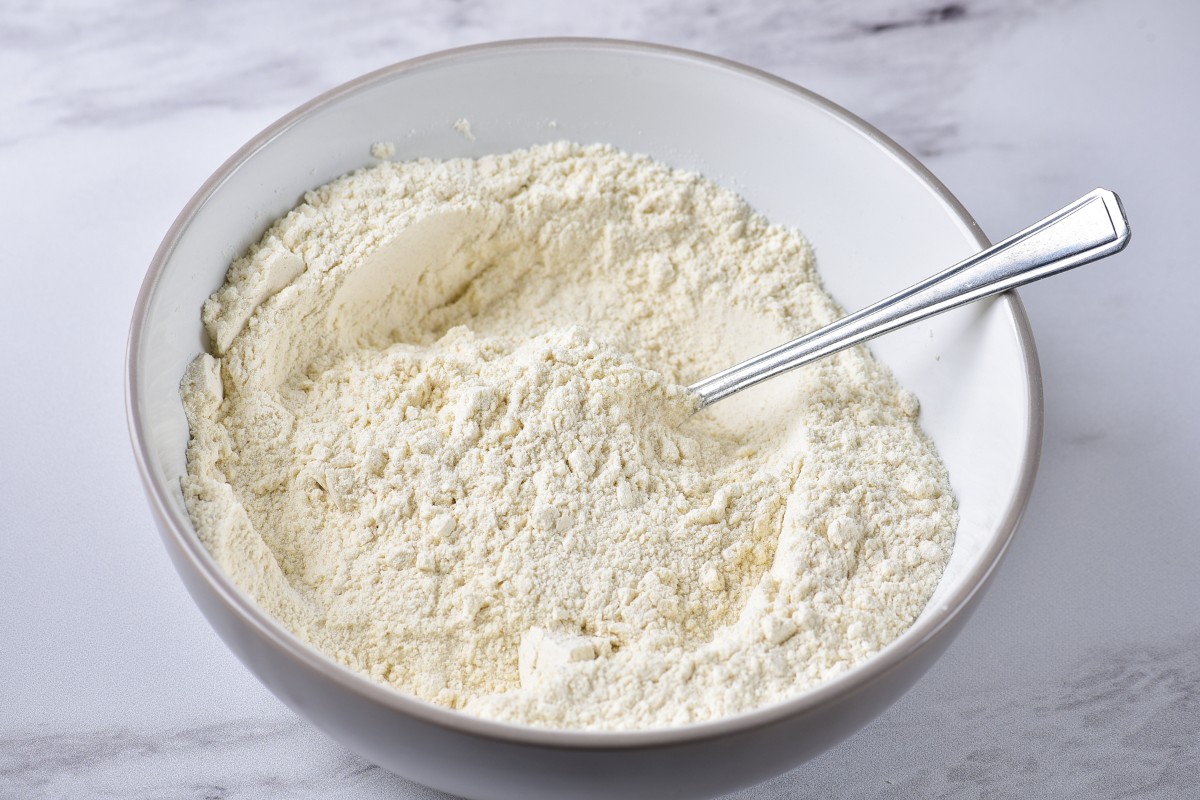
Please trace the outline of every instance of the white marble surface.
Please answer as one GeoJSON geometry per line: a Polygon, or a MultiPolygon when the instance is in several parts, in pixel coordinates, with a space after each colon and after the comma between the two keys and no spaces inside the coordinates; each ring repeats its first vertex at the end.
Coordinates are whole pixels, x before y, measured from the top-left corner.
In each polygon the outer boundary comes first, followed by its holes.
{"type": "Polygon", "coordinates": [[[1046,378],[1046,442],[1039,482],[1011,554],[964,634],[914,691],[859,735],[801,768],[737,797],[1195,798],[1200,775],[1200,547],[1194,512],[1200,476],[1195,302],[1200,283],[1187,242],[1197,223],[1200,168],[1192,140],[1200,123],[1199,5],[1189,2],[973,0],[958,3],[627,0],[608,3],[361,2],[15,2],[0,6],[0,220],[0,332],[5,349],[0,395],[0,798],[426,798],[437,794],[374,768],[323,737],[276,701],[230,655],[193,606],[164,556],[138,484],[124,426],[122,382],[124,336],[137,289],[157,243],[195,188],[241,143],[296,104],[361,72],[432,50],[489,39],[558,34],[617,36],[671,43],[732,57],[796,80],[866,117],[923,158],[993,235],[1005,234],[1101,183],[1122,193],[1135,236],[1125,255],[1024,290],[1046,378]]]}

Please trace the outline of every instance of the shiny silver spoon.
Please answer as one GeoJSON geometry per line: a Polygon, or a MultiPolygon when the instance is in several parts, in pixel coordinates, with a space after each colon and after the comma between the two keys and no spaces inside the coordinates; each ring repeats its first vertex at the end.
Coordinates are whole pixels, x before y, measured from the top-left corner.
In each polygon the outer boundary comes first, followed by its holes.
{"type": "Polygon", "coordinates": [[[756,356],[688,387],[699,399],[698,410],[753,385],[865,341],[970,302],[1112,255],[1125,247],[1131,235],[1118,195],[1098,188],[1024,230],[927,279],[829,325],[756,356]]]}

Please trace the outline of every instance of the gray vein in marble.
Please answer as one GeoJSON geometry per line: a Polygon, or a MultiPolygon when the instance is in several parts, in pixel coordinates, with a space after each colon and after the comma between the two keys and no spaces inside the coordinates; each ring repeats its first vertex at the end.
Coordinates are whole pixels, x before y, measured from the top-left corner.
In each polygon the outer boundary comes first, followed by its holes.
{"type": "Polygon", "coordinates": [[[317,798],[352,792],[359,796],[406,797],[433,800],[446,796],[393,775],[335,746],[296,717],[286,716],[264,720],[248,719],[196,726],[138,731],[122,728],[0,736],[0,798],[151,798],[166,800],[234,800],[238,798],[317,798]]]}
{"type": "MultiPolygon", "coordinates": [[[[818,760],[737,798],[762,800],[802,796],[848,796],[881,800],[909,798],[1088,798],[1092,800],[1195,798],[1200,777],[1200,630],[1178,640],[1094,650],[1056,682],[1040,686],[995,685],[964,694],[946,707],[917,709],[903,716],[903,729],[886,716],[844,746],[836,761],[838,770],[870,765],[856,772],[829,771],[830,761],[818,760]],[[883,739],[905,743],[905,763],[881,765],[873,752],[855,752],[862,744],[883,739]]],[[[1029,678],[1018,675],[1013,683],[1029,678]]]]}
{"type": "Polygon", "coordinates": [[[908,27],[919,27],[935,25],[962,19],[968,15],[968,7],[960,1],[944,5],[920,10],[915,15],[902,19],[862,24],[862,29],[869,33],[882,33],[908,27]]]}
{"type": "MultiPolygon", "coordinates": [[[[1057,681],[1023,695],[1008,685],[979,686],[950,705],[902,715],[907,727],[893,730],[887,717],[847,744],[832,768],[820,760],[730,799],[845,796],[890,800],[925,798],[1085,797],[1099,799],[1192,797],[1200,770],[1200,630],[1175,642],[1131,645],[1093,652],[1057,681]],[[882,770],[857,768],[874,760],[872,753],[855,754],[853,749],[883,736],[907,742],[911,761],[882,770]],[[941,754],[936,762],[923,757],[930,753],[941,754]]],[[[352,791],[356,797],[445,798],[441,794],[391,775],[331,743],[295,717],[285,716],[159,730],[99,729],[83,732],[42,732],[0,735],[0,796],[34,798],[67,796],[185,798],[318,797],[352,791]]]]}
{"type": "Polygon", "coordinates": [[[500,38],[555,35],[587,35],[649,40],[702,50],[750,63],[827,94],[866,117],[920,155],[932,155],[960,148],[955,96],[964,86],[976,48],[1008,29],[1070,0],[978,0],[932,3],[873,0],[851,4],[828,2],[798,4],[789,0],[729,0],[699,4],[685,0],[619,5],[601,16],[584,0],[541,5],[533,0],[497,5],[474,0],[452,3],[424,2],[331,4],[310,0],[289,3],[285,25],[276,6],[235,2],[153,3],[125,0],[99,5],[78,1],[44,10],[34,3],[0,12],[0,69],[20,75],[16,96],[0,103],[12,105],[0,142],[9,144],[59,128],[135,125],[189,111],[271,108],[278,113],[360,73],[436,49],[500,38]],[[341,52],[335,69],[320,50],[336,46],[341,52]],[[129,76],[149,73],[154,77],[130,81],[129,76]]]}

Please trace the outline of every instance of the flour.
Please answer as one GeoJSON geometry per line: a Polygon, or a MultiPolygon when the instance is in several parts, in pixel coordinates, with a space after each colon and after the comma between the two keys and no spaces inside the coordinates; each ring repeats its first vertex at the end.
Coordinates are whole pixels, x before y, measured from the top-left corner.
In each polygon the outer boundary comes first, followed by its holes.
{"type": "Polygon", "coordinates": [[[475,142],[476,138],[472,130],[469,120],[463,118],[459,118],[454,122],[453,127],[463,138],[471,142],[475,142]]]}
{"type": "Polygon", "coordinates": [[[235,582],[290,629],[338,662],[419,698],[481,716],[534,725],[617,730],[677,725],[725,716],[784,699],[848,669],[902,633],[921,612],[948,559],[957,517],[945,470],[915,422],[919,405],[863,347],[850,350],[697,414],[683,385],[840,316],[815,274],[811,249],[796,233],[768,224],[735,195],[701,178],[605,147],[558,144],[474,160],[383,163],[314,190],[238,261],[203,310],[213,349],[193,362],[181,385],[192,433],[184,494],[201,539],[235,582]]]}

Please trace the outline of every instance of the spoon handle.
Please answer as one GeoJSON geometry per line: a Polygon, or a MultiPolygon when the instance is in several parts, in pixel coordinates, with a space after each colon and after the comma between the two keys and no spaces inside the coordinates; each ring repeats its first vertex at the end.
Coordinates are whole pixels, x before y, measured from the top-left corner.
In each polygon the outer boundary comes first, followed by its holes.
{"type": "Polygon", "coordinates": [[[955,265],[889,297],[815,331],[756,356],[688,387],[699,399],[700,409],[739,391],[849,347],[967,303],[1109,256],[1125,248],[1131,234],[1119,198],[1111,191],[1098,188],[1024,230],[955,265]]]}

